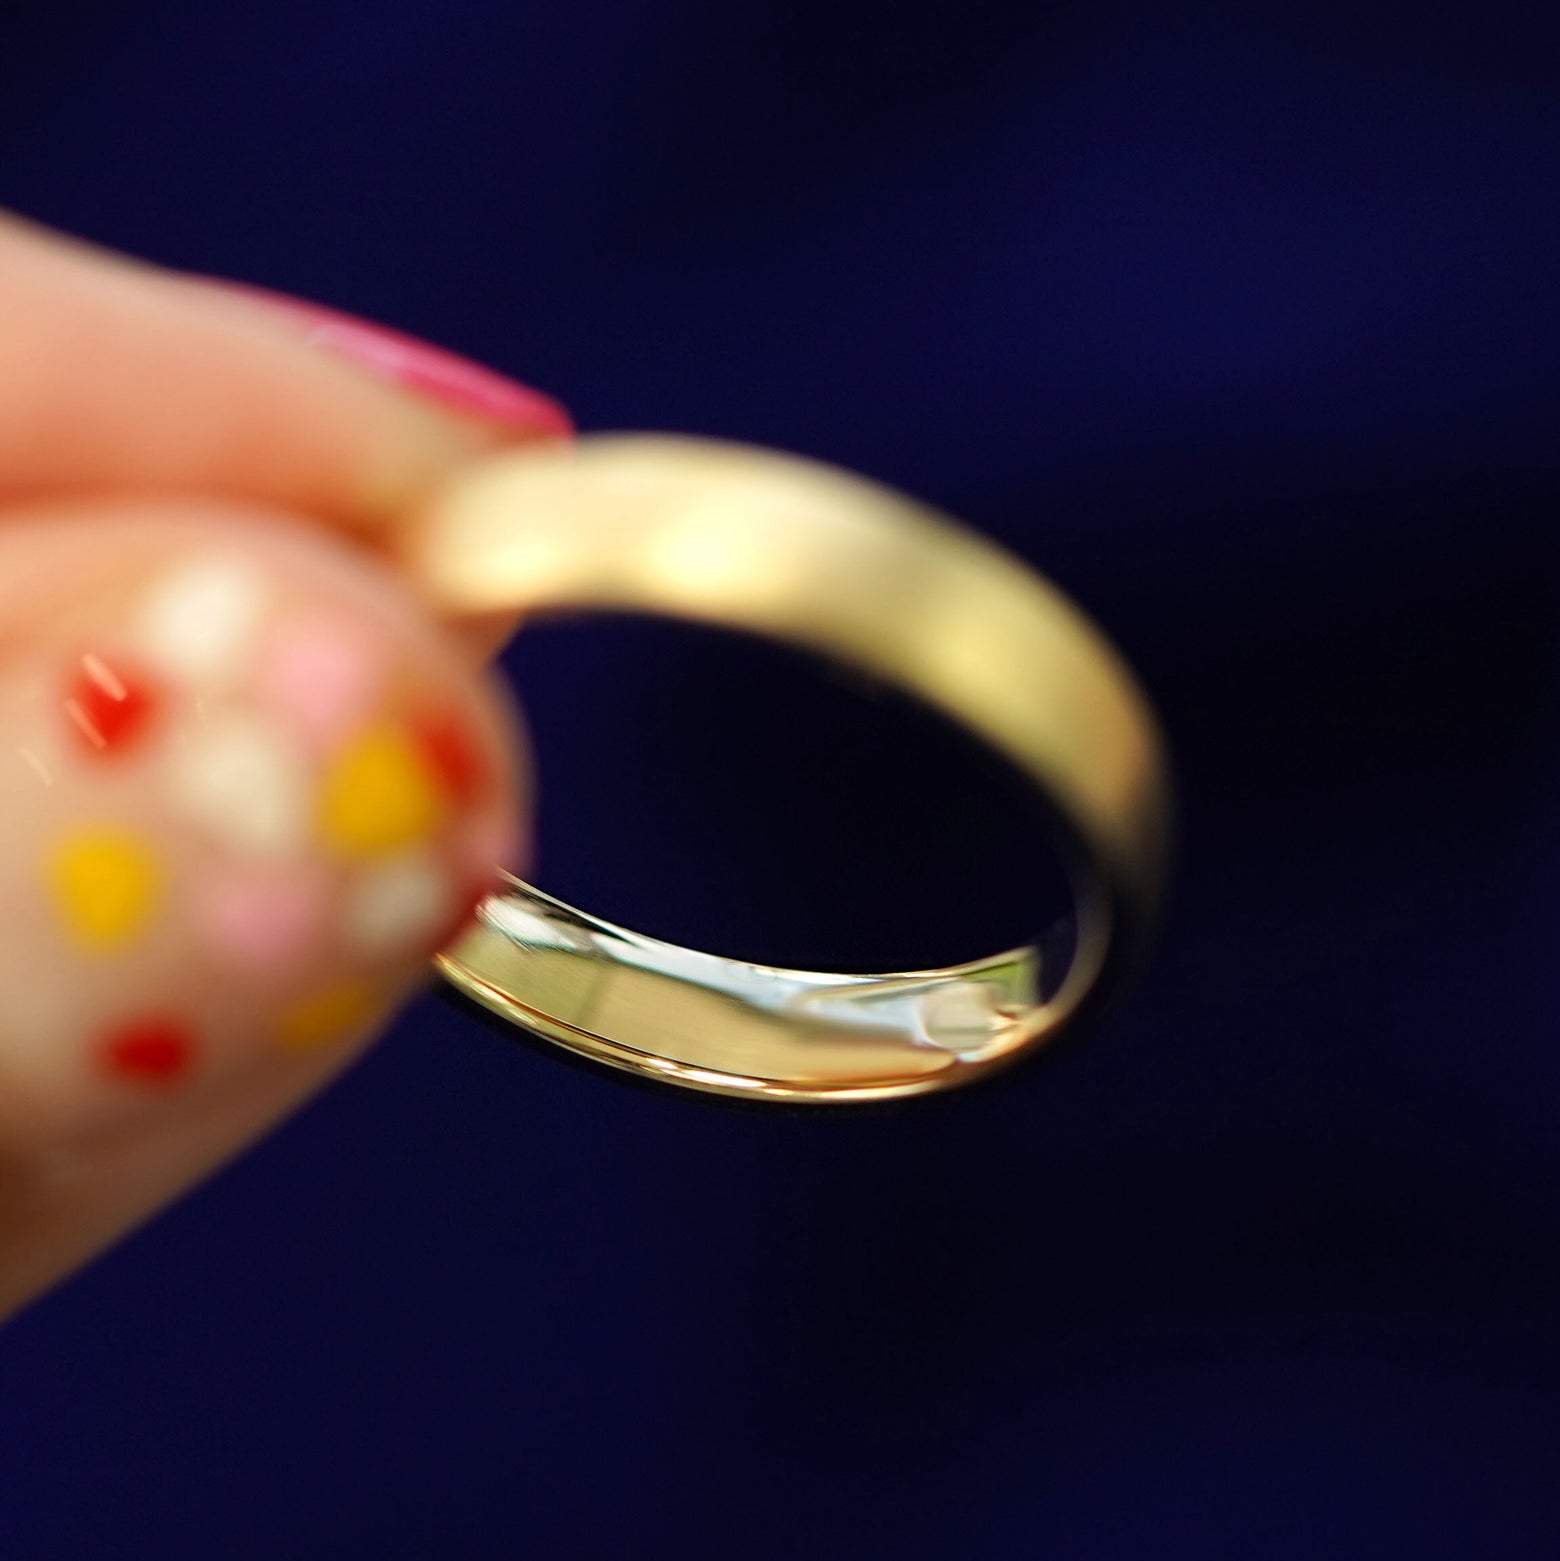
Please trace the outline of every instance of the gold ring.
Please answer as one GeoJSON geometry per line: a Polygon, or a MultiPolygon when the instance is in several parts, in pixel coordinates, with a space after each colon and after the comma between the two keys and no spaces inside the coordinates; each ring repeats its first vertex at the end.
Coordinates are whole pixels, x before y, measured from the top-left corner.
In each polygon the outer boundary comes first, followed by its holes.
{"type": "Polygon", "coordinates": [[[473,928],[437,957],[437,966],[461,993],[530,1031],[603,1063],[698,1090],[795,1102],[861,1102],[929,1092],[975,1080],[1043,1046],[1134,967],[1154,921],[1164,880],[1169,809],[1167,763],[1156,720],[1134,677],[1107,640],[1056,588],[990,541],[890,490],[824,465],[744,446],[665,436],[589,436],[574,444],[489,457],[453,480],[414,518],[406,560],[442,608],[458,614],[612,611],[667,616],[769,637],[814,653],[911,695],[984,741],[1042,792],[1056,816],[1075,901],[1077,931],[1065,973],[1053,981],[1037,943],[944,969],[867,976],[781,969],[675,947],[580,912],[515,879],[484,902],[473,928]]]}

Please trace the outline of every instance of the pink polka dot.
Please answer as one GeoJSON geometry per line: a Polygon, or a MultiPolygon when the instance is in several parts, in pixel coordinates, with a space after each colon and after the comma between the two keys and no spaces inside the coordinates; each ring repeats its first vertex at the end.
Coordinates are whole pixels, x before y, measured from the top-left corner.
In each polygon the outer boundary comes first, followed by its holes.
{"type": "Polygon", "coordinates": [[[328,874],[312,866],[266,869],[228,864],[195,886],[192,896],[193,933],[209,956],[228,969],[272,977],[306,962],[317,946],[325,928],[328,905],[328,874]]]}
{"type": "Polygon", "coordinates": [[[256,675],[255,694],[261,704],[319,753],[331,749],[371,714],[384,682],[384,657],[371,635],[360,627],[327,619],[294,619],[280,626],[263,649],[256,675]]]}

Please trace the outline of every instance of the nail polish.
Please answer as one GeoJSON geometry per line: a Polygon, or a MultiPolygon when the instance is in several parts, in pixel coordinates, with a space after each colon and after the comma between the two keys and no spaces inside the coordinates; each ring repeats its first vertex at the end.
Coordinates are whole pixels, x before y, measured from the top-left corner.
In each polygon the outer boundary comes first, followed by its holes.
{"type": "Polygon", "coordinates": [[[274,548],[242,533],[213,539],[180,533],[148,551],[88,603],[69,591],[44,635],[0,671],[0,823],[11,835],[0,870],[0,1080],[39,1145],[80,1140],[198,1099],[249,1067],[277,1065],[347,1040],[393,1006],[498,877],[492,850],[515,839],[514,769],[504,720],[405,605],[381,611],[361,589],[342,589],[342,561],[320,572],[300,560],[317,540],[274,548]]]}
{"type": "Polygon", "coordinates": [[[444,404],[457,412],[503,426],[524,437],[566,439],[574,433],[572,420],[560,403],[543,393],[459,355],[393,329],[321,305],[246,284],[217,280],[210,284],[251,302],[297,333],[307,344],[340,356],[381,379],[444,404]]]}

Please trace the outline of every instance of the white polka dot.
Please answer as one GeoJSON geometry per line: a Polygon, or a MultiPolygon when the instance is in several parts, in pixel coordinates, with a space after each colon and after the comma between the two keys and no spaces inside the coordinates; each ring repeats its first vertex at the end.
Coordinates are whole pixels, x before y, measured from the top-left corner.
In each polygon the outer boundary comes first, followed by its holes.
{"type": "Polygon", "coordinates": [[[457,909],[450,874],[433,855],[422,853],[395,859],[360,873],[348,888],[344,910],[344,933],[353,947],[365,955],[382,958],[422,951],[450,920],[457,909]]]}
{"type": "Polygon", "coordinates": [[[180,564],[153,582],[137,615],[136,647],[153,668],[188,683],[207,686],[227,682],[242,670],[271,597],[265,578],[255,567],[238,558],[210,554],[180,564]]]}
{"type": "Polygon", "coordinates": [[[309,841],[311,788],[307,762],[266,721],[231,712],[195,729],[184,743],[171,750],[173,800],[189,817],[231,848],[252,855],[278,857],[301,853],[309,841]]]}

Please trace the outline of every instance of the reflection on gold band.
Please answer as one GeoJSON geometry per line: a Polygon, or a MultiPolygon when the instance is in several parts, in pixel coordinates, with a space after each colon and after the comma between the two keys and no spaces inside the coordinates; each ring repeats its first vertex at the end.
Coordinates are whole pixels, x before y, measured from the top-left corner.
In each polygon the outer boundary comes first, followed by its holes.
{"type": "Polygon", "coordinates": [[[1156,720],[1130,672],[1090,620],[1027,566],[985,539],[891,491],[827,466],[748,447],[664,436],[613,436],[493,457],[464,473],[426,508],[406,538],[407,562],[441,606],[460,614],[610,610],[661,615],[768,636],[835,661],[910,694],[981,738],[1035,782],[1060,817],[1079,916],[1077,944],[1065,973],[1041,1002],[1039,950],[1026,947],[946,970],[868,977],[785,971],[676,948],[580,913],[517,881],[485,904],[477,926],[438,958],[441,971],[465,994],[551,1040],[627,1070],[719,1093],[807,1101],[873,1100],[933,1090],[974,1079],[1041,1045],[1135,962],[1158,905],[1165,865],[1169,785],[1156,720]]]}

